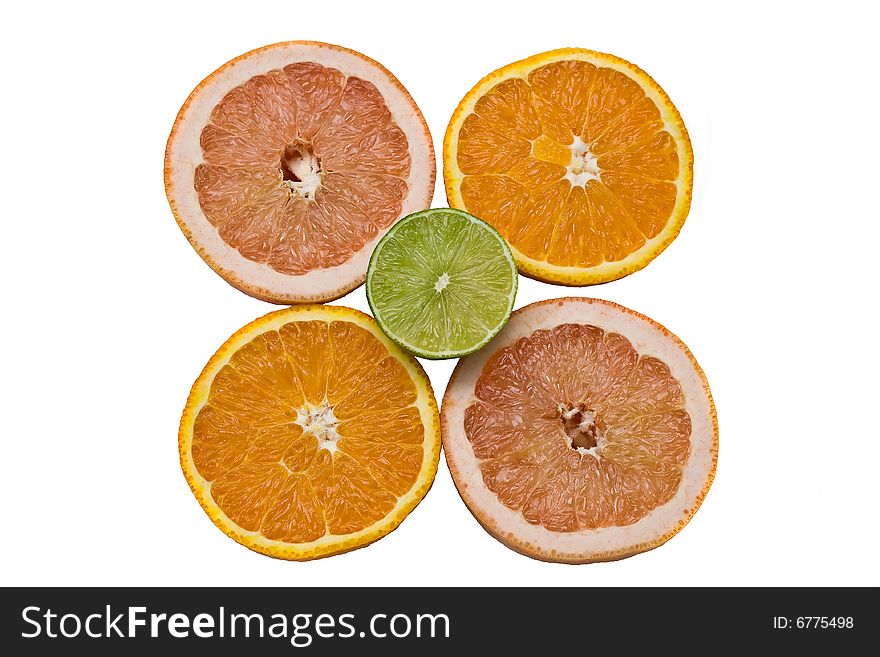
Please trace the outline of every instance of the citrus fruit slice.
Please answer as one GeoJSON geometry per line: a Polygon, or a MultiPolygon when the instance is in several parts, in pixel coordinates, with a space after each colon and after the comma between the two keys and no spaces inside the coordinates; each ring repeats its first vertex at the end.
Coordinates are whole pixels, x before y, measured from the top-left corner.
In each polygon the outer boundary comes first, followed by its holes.
{"type": "Polygon", "coordinates": [[[465,96],[453,114],[444,140],[444,176],[449,203],[491,222],[509,242],[521,272],[533,278],[568,285],[588,285],[617,279],[644,267],[676,238],[690,208],[694,155],[681,117],[663,90],[642,70],[619,57],[571,47],[540,54],[504,67],[485,77],[465,96]]]}
{"type": "Polygon", "coordinates": [[[482,350],[458,362],[442,404],[442,435],[447,461],[457,489],[472,513],[493,536],[521,553],[543,560],[577,563],[617,559],[654,548],[675,535],[696,512],[711,485],[717,462],[718,440],[716,413],[706,378],[688,348],[666,329],[643,315],[609,302],[578,297],[538,302],[515,311],[505,329],[482,350]]]}
{"type": "Polygon", "coordinates": [[[179,447],[182,469],[195,496],[212,521],[235,541],[257,552],[284,559],[305,560],[336,554],[369,544],[394,530],[426,494],[436,473],[440,449],[439,416],[430,383],[418,362],[388,339],[369,316],[345,307],[302,305],[270,313],[238,330],[212,357],[193,386],[180,424],[179,447]]]}
{"type": "Polygon", "coordinates": [[[489,341],[506,323],[513,307],[517,286],[517,269],[508,245],[491,226],[465,212],[451,209],[432,209],[412,214],[395,224],[377,245],[369,264],[366,283],[367,299],[378,323],[388,336],[400,345],[419,356],[431,359],[459,357],[477,350],[489,341]]]}
{"type": "Polygon", "coordinates": [[[262,47],[228,62],[201,82],[187,99],[176,118],[167,145],[164,168],[166,193],[177,223],[200,256],[229,283],[252,296],[276,303],[332,300],[362,284],[370,252],[386,229],[400,217],[430,204],[433,194],[436,167],[430,133],[417,105],[396,78],[381,65],[358,52],[318,42],[289,42],[262,47]]]}

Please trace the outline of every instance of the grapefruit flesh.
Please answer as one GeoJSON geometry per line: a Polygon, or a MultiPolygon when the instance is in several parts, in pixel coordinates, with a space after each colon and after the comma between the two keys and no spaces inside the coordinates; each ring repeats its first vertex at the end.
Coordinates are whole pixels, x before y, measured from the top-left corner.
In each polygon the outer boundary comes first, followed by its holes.
{"type": "Polygon", "coordinates": [[[418,108],[397,80],[383,67],[358,53],[327,44],[293,42],[260,48],[229,63],[207,78],[191,95],[177,117],[166,152],[166,191],[179,224],[202,257],[231,284],[254,296],[276,302],[325,301],[339,296],[362,283],[371,247],[397,219],[428,204],[433,193],[434,159],[430,135],[418,108]]]}
{"type": "Polygon", "coordinates": [[[717,428],[714,407],[705,377],[690,352],[676,337],[651,320],[614,304],[588,299],[565,299],[540,302],[516,311],[505,329],[484,349],[460,362],[446,392],[442,412],[445,451],[455,483],[467,505],[489,532],[517,550],[534,557],[553,561],[584,562],[618,558],[655,547],[674,535],[695,512],[713,479],[717,453],[717,428]]]}

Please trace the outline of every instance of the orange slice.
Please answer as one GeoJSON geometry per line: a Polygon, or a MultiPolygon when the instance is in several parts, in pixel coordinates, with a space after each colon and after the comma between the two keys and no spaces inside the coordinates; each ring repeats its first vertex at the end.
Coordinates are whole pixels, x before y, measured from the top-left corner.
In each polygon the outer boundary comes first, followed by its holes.
{"type": "Polygon", "coordinates": [[[182,470],[195,496],[213,522],[231,538],[252,550],[283,559],[304,560],[337,554],[369,544],[394,530],[428,492],[436,473],[440,451],[439,416],[430,383],[418,362],[385,337],[371,316],[343,307],[304,305],[273,312],[241,328],[216,352],[194,384],[180,424],[179,445],[182,470]]]}
{"type": "Polygon", "coordinates": [[[433,194],[436,167],[430,133],[418,107],[397,79],[378,63],[355,51],[317,42],[287,42],[256,49],[227,63],[199,84],[180,109],[168,141],[165,160],[165,191],[178,224],[201,257],[229,283],[252,296],[276,303],[332,300],[363,283],[371,250],[396,219],[428,206],[433,194]]]}
{"type": "Polygon", "coordinates": [[[540,54],[504,67],[483,78],[460,102],[449,124],[444,141],[444,176],[449,205],[469,212],[493,224],[509,242],[521,273],[534,278],[567,285],[586,285],[611,281],[641,269],[670,244],[679,232],[690,207],[694,156],[682,118],[663,90],[645,72],[622,58],[572,47],[540,54]]]}
{"type": "Polygon", "coordinates": [[[690,351],[677,337],[651,319],[616,304],[592,299],[568,298],[538,302],[515,311],[506,327],[484,349],[460,361],[448,385],[442,408],[443,445],[453,480],[467,506],[488,531],[511,548],[538,559],[575,563],[618,559],[659,546],[678,532],[698,509],[714,478],[719,446],[716,413],[706,378],[690,351]]]}

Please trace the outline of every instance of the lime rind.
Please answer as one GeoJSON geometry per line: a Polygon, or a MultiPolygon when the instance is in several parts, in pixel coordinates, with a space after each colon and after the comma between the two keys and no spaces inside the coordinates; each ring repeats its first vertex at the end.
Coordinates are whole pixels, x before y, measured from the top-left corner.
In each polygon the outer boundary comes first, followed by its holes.
{"type": "Polygon", "coordinates": [[[382,330],[395,342],[415,355],[429,359],[442,359],[460,357],[474,352],[489,342],[507,322],[514,305],[518,282],[516,265],[511,250],[501,235],[489,224],[461,210],[435,208],[414,213],[398,221],[378,243],[370,259],[366,279],[366,294],[369,305],[382,330]]]}

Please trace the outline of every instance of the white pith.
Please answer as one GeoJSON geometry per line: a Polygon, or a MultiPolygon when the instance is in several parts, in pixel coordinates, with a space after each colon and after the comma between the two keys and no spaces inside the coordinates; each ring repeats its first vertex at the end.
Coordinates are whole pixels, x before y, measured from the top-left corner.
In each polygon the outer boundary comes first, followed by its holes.
{"type": "MultiPolygon", "coordinates": [[[[573,449],[582,455],[589,455],[598,461],[600,457],[600,453],[606,444],[606,440],[603,433],[595,426],[596,420],[594,412],[587,410],[582,412],[583,418],[578,428],[584,431],[594,428],[596,432],[596,445],[590,448],[580,447],[574,447],[572,438],[566,434],[565,437],[568,447],[573,449]]],[[[571,419],[575,413],[579,412],[577,408],[566,409],[562,403],[558,405],[561,416],[566,419],[571,419]]]]}
{"type": "Polygon", "coordinates": [[[437,293],[443,292],[449,284],[450,280],[449,274],[444,271],[435,283],[434,288],[437,293]]]}
{"type": "Polygon", "coordinates": [[[586,187],[587,183],[591,180],[601,181],[601,172],[598,165],[597,157],[589,151],[589,145],[582,141],[580,136],[575,136],[573,142],[568,147],[571,152],[571,161],[568,166],[567,164],[565,178],[574,186],[586,187]]]}
{"type": "Polygon", "coordinates": [[[340,437],[336,429],[338,421],[334,413],[333,409],[325,399],[322,403],[316,406],[308,402],[302,407],[297,410],[297,417],[293,422],[303,428],[303,433],[313,435],[318,439],[318,449],[325,449],[333,455],[337,449],[337,443],[340,437]]]}
{"type": "Polygon", "coordinates": [[[443,402],[444,449],[456,486],[468,506],[494,536],[533,555],[554,560],[580,562],[626,556],[655,546],[686,522],[700,502],[706,484],[713,476],[717,447],[713,409],[704,380],[693,364],[686,347],[651,322],[608,303],[592,299],[567,299],[534,304],[516,311],[506,326],[485,348],[459,361],[443,402]],[[483,482],[480,464],[464,431],[464,412],[475,401],[474,386],[485,364],[499,350],[540,329],[549,329],[564,323],[588,324],[625,336],[640,356],[654,356],[665,362],[681,385],[692,426],[690,454],[683,468],[682,481],[674,497],[632,525],[580,530],[568,533],[554,532],[527,522],[520,511],[506,507],[483,482]]]}
{"type": "MultiPolygon", "coordinates": [[[[337,69],[347,76],[355,76],[372,82],[381,93],[398,126],[406,135],[411,163],[407,193],[398,218],[427,207],[433,197],[435,166],[433,146],[419,109],[393,76],[363,55],[328,45],[311,42],[290,42],[277,44],[250,53],[228,64],[208,79],[190,97],[169,141],[166,159],[166,187],[169,198],[176,209],[176,215],[192,244],[216,271],[228,282],[254,296],[278,303],[328,300],[356,287],[363,280],[372,250],[387,230],[381,230],[345,263],[295,276],[279,273],[266,264],[249,260],[225,242],[203,213],[194,186],[194,171],[203,161],[200,137],[214,107],[229,91],[255,76],[297,62],[312,62],[337,69]]],[[[304,193],[313,182],[301,188],[304,193]]]]}
{"type": "Polygon", "coordinates": [[[313,200],[323,177],[317,157],[309,150],[303,148],[295,152],[293,156],[285,160],[285,166],[298,180],[285,180],[284,184],[294,193],[306,200],[313,200]]]}

